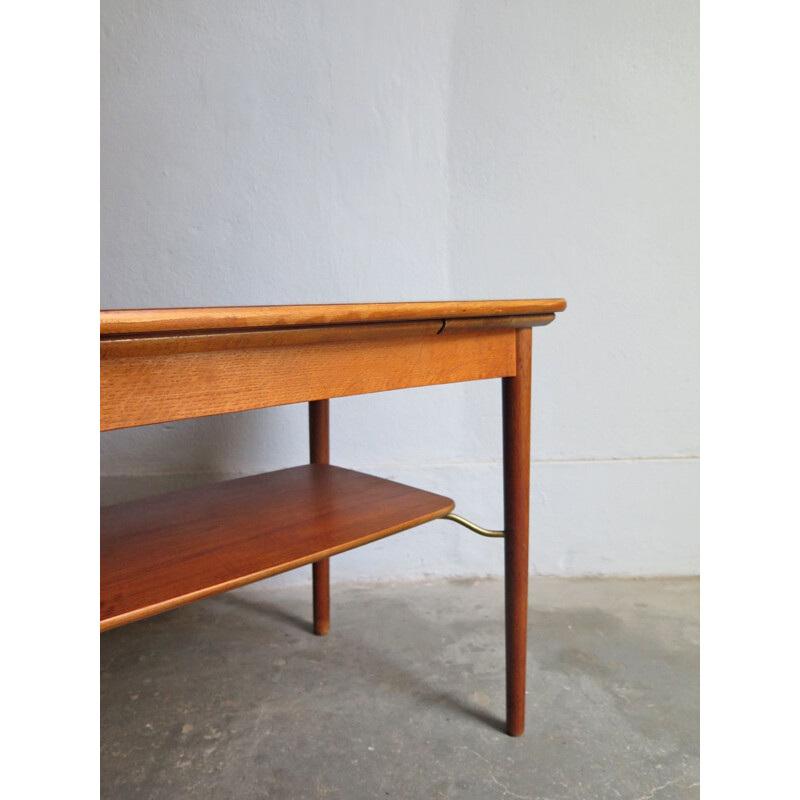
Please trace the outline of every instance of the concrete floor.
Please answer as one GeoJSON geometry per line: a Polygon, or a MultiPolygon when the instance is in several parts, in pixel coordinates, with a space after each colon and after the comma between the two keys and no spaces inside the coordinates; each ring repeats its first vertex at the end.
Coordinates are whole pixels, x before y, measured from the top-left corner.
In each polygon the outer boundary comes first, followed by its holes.
{"type": "Polygon", "coordinates": [[[499,580],[334,586],[332,630],[326,638],[310,634],[310,587],[273,588],[267,582],[212,598],[102,635],[102,797],[108,799],[253,798],[351,800],[390,798],[479,798],[668,800],[699,797],[698,582],[694,580],[565,580],[537,578],[531,584],[527,732],[517,740],[502,734],[504,698],[503,587],[499,580]]]}

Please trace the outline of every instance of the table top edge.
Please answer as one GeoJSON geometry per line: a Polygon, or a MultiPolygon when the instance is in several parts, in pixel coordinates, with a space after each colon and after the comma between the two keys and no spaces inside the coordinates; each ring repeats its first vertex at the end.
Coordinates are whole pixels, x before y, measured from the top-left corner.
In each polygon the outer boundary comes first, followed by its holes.
{"type": "Polygon", "coordinates": [[[564,298],[535,299],[328,304],[202,307],[100,310],[100,336],[119,334],[238,329],[242,328],[335,325],[351,323],[406,322],[434,319],[458,319],[484,317],[532,316],[563,311],[567,307],[564,298]]]}

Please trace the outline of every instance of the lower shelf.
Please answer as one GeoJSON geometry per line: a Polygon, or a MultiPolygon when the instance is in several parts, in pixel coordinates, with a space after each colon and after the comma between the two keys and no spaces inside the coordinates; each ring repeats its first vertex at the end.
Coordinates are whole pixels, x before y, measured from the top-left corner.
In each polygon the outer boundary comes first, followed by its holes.
{"type": "Polygon", "coordinates": [[[328,465],[311,464],[101,508],[101,631],[167,610],[189,602],[289,570],[440,517],[452,511],[454,503],[448,498],[365,474],[328,465]]]}

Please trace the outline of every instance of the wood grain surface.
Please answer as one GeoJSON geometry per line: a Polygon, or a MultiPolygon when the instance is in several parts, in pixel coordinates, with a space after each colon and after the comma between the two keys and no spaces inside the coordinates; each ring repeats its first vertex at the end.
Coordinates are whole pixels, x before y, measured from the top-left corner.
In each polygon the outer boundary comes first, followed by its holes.
{"type": "Polygon", "coordinates": [[[515,332],[514,328],[466,331],[449,335],[412,335],[396,337],[280,344],[214,349],[203,347],[186,351],[182,337],[175,337],[173,351],[169,342],[163,342],[158,353],[137,355],[136,343],[104,343],[104,355],[101,359],[101,431],[287,404],[419,386],[511,376],[515,370],[515,332]]]}
{"type": "Polygon", "coordinates": [[[387,480],[324,464],[311,464],[101,508],[101,630],[105,630],[335,554],[445,515],[453,509],[453,502],[447,498],[387,480]]]}

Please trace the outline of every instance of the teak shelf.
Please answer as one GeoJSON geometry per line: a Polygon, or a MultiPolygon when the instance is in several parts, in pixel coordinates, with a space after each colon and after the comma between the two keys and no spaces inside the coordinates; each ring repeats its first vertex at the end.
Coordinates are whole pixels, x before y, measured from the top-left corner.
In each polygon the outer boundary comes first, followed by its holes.
{"type": "Polygon", "coordinates": [[[362,473],[323,464],[310,464],[106,507],[101,510],[101,631],[220,592],[304,565],[448,514],[455,507],[451,499],[362,473]]]}
{"type": "Polygon", "coordinates": [[[480,533],[503,537],[505,553],[506,615],[507,726],[510,735],[523,733],[527,612],[531,328],[550,323],[567,304],[562,299],[101,311],[101,431],[301,402],[309,402],[310,464],[102,508],[101,513],[101,631],[309,563],[313,565],[314,632],[326,634],[330,623],[329,566],[330,556],[437,518],[448,517],[480,533]],[[504,532],[487,531],[452,514],[455,504],[449,498],[329,464],[329,398],[404,388],[492,378],[502,378],[504,477],[504,532]]]}

